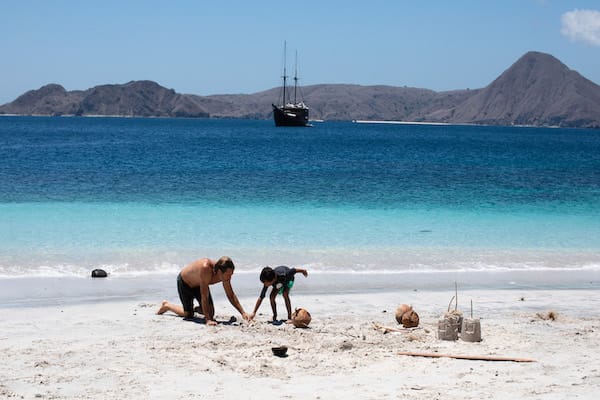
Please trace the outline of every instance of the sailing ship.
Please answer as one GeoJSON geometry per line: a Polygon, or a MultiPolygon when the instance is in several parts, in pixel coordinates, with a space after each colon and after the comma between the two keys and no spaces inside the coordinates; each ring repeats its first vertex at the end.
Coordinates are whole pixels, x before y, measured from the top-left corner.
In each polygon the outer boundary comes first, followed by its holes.
{"type": "Polygon", "coordinates": [[[286,45],[284,42],[284,54],[283,81],[281,101],[281,105],[272,104],[274,121],[276,126],[309,126],[309,108],[301,101],[297,100],[298,83],[297,72],[297,52],[296,55],[296,59],[294,79],[293,98],[291,100],[290,90],[287,90],[287,84],[286,55],[286,45]]]}

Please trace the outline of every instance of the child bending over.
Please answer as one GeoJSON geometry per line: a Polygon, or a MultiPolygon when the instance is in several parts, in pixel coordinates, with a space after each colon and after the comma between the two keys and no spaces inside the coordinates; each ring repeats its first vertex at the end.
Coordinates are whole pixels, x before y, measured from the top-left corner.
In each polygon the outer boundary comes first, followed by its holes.
{"type": "Polygon", "coordinates": [[[260,280],[264,285],[258,298],[253,312],[250,316],[250,321],[254,318],[266,294],[268,287],[272,285],[272,290],[270,294],[270,301],[273,313],[273,321],[277,321],[277,312],[275,299],[278,294],[282,294],[284,299],[287,311],[287,323],[291,323],[291,304],[289,296],[289,293],[294,283],[294,277],[296,273],[301,273],[306,277],[308,274],[305,269],[297,268],[290,268],[286,266],[279,266],[273,269],[273,268],[267,266],[261,271],[260,280]]]}

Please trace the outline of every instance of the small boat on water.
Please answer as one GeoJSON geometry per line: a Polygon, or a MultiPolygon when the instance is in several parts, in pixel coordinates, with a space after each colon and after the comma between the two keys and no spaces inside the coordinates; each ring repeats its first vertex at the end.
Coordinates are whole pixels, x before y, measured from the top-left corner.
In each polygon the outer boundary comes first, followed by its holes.
{"type": "Polygon", "coordinates": [[[284,42],[284,53],[283,82],[281,100],[280,105],[272,104],[274,121],[276,126],[297,126],[301,127],[305,126],[309,126],[309,108],[301,101],[297,100],[298,83],[297,72],[297,53],[296,56],[296,64],[294,78],[293,98],[291,98],[291,90],[287,90],[287,81],[286,56],[286,45],[284,42]]]}

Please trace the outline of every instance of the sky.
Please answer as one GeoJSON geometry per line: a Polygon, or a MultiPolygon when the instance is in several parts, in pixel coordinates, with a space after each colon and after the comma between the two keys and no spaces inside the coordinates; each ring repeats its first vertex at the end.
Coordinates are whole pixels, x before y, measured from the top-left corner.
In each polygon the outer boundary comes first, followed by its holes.
{"type": "Polygon", "coordinates": [[[25,92],[50,83],[60,84],[67,90],[84,90],[101,84],[120,84],[135,80],[151,80],[180,93],[203,95],[260,92],[280,85],[283,65],[283,48],[286,41],[288,73],[293,70],[296,51],[300,85],[338,83],[419,87],[439,91],[485,87],[528,51],[549,53],[593,82],[600,84],[600,0],[371,0],[367,1],[305,0],[301,2],[204,0],[101,0],[39,0],[0,0],[0,105],[12,101],[25,92]]]}

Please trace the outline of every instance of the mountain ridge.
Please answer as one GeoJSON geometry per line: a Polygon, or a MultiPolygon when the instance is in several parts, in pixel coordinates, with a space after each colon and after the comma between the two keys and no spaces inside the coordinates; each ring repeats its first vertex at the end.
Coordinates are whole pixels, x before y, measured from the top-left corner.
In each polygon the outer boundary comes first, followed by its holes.
{"type": "MultiPolygon", "coordinates": [[[[521,57],[487,86],[480,89],[469,89],[438,92],[428,89],[382,85],[366,86],[351,84],[322,84],[299,87],[302,97],[311,109],[311,118],[326,120],[377,120],[498,125],[516,125],[600,128],[600,86],[582,76],[551,55],[532,51],[521,57]]],[[[191,94],[180,94],[153,81],[132,81],[127,83],[100,85],[86,90],[66,91],[61,85],[51,84],[26,92],[15,100],[0,107],[0,114],[33,115],[96,115],[154,117],[181,117],[271,119],[271,104],[278,96],[280,88],[274,88],[251,94],[226,94],[203,96],[191,94]]]]}

